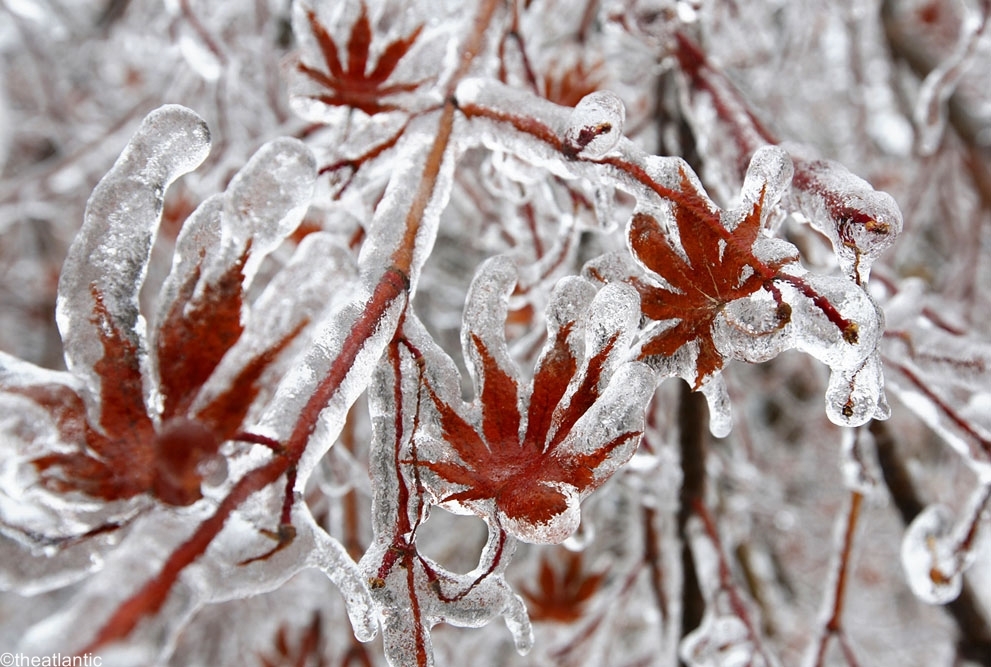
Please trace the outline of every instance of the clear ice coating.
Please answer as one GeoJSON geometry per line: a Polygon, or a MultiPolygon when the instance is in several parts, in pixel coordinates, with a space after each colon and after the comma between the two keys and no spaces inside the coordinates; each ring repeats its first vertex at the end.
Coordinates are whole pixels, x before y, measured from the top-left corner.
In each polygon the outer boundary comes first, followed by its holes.
{"type": "Polygon", "coordinates": [[[316,164],[314,155],[310,148],[297,139],[283,137],[267,143],[260,148],[232,179],[225,194],[222,216],[223,242],[225,246],[225,261],[234,261],[250,245],[250,254],[244,270],[246,281],[250,281],[262,259],[279,245],[298,226],[310,203],[316,177],[316,164]]]}
{"type": "Polygon", "coordinates": [[[909,585],[915,595],[929,604],[945,604],[959,597],[962,586],[962,574],[954,537],[955,517],[945,505],[935,504],[929,506],[914,519],[904,534],[901,550],[901,562],[909,585]]]}
{"type": "Polygon", "coordinates": [[[580,157],[591,159],[601,158],[614,149],[623,135],[626,113],[624,104],[618,96],[608,91],[598,91],[587,95],[580,100],[570,115],[564,135],[565,150],[571,152],[580,157]]]}
{"type": "Polygon", "coordinates": [[[770,667],[761,654],[756,651],[746,625],[737,616],[723,615],[707,611],[700,626],[684,637],[679,648],[679,658],[691,667],[740,667],[751,666],[770,667]]]}
{"type": "Polygon", "coordinates": [[[799,208],[813,227],[829,239],[843,272],[860,285],[866,285],[874,262],[893,245],[903,228],[903,217],[897,204],[889,193],[876,190],[866,181],[855,175],[845,166],[837,162],[806,157],[808,150],[801,147],[787,145],[795,161],[794,196],[799,208]]]}
{"type": "Polygon", "coordinates": [[[916,147],[921,155],[933,155],[942,139],[949,112],[948,101],[966,74],[979,60],[981,42],[986,48],[991,42],[989,27],[991,23],[991,13],[986,4],[982,10],[983,16],[979,16],[976,9],[969,11],[963,23],[956,47],[948,57],[928,74],[923,82],[915,104],[913,119],[917,130],[916,147]]]}
{"type": "MultiPolygon", "coordinates": [[[[81,648],[204,525],[213,528],[157,612],[142,612],[135,630],[99,651],[105,664],[772,664],[779,648],[792,661],[816,636],[829,641],[820,663],[941,664],[965,638],[903,591],[896,527],[858,532],[844,601],[822,575],[842,484],[866,495],[884,480],[873,464],[868,429],[845,428],[894,415],[891,433],[933,446],[941,438],[956,450],[907,461],[923,495],[958,507],[961,461],[991,481],[991,345],[981,323],[988,321],[986,2],[883,2],[883,13],[805,2],[746,2],[745,12],[698,0],[568,2],[302,0],[212,4],[206,0],[3,2],[0,21],[0,644],[29,654],[69,653],[81,648]],[[182,437],[159,438],[177,369],[207,347],[208,336],[168,336],[170,323],[208,311],[220,277],[240,283],[240,260],[250,254],[243,282],[226,290],[236,342],[184,393],[183,414],[202,419],[225,395],[251,396],[191,507],[164,507],[155,493],[107,501],[50,486],[36,457],[79,450],[104,460],[80,399],[113,407],[102,388],[114,330],[136,351],[124,370],[145,382],[146,430],[116,437],[118,469],[155,468],[135,445],[156,441],[155,457],[182,459],[182,437]],[[683,531],[673,375],[694,382],[709,404],[713,450],[705,469],[714,531],[724,536],[725,560],[690,543],[706,607],[702,627],[681,641],[683,531]],[[152,100],[175,99],[205,114],[216,133],[212,156],[173,189],[174,177],[204,159],[206,131],[192,114],[156,111],[97,191],[62,278],[58,307],[70,372],[48,371],[62,353],[50,313],[55,277],[91,187],[152,100]],[[655,218],[674,259],[692,259],[692,281],[637,266],[622,229],[635,213],[655,218]],[[758,119],[847,166],[759,145],[773,140],[758,119]],[[640,284],[692,305],[652,321],[640,284]],[[679,345],[637,362],[646,341],[674,330],[679,345]],[[682,230],[675,209],[704,218],[711,237],[682,230]],[[306,449],[288,476],[268,466],[306,449]],[[722,259],[753,253],[704,285],[722,259]],[[241,379],[275,351],[249,392],[241,379]],[[475,534],[445,529],[456,518],[474,525],[475,534]],[[916,293],[901,282],[913,274],[928,286],[916,293]],[[569,567],[564,550],[580,550],[583,566],[569,567]],[[222,528],[212,512],[237,506],[222,528]]],[[[987,519],[963,513],[922,541],[924,584],[950,582],[977,550],[966,546],[987,519]]],[[[988,564],[979,560],[967,574],[979,594],[987,587],[988,564]]]]}
{"type": "Polygon", "coordinates": [[[87,204],[82,228],[71,246],[60,276],[56,315],[64,346],[66,363],[69,369],[87,381],[91,396],[99,395],[100,378],[94,367],[103,356],[98,326],[93,319],[95,301],[100,300],[119,333],[139,351],[145,350],[145,322],[139,311],[138,299],[163,208],[165,191],[176,178],[194,169],[206,158],[210,145],[210,135],[204,120],[186,107],[167,105],[149,113],[112,168],[96,187],[87,204]]]}

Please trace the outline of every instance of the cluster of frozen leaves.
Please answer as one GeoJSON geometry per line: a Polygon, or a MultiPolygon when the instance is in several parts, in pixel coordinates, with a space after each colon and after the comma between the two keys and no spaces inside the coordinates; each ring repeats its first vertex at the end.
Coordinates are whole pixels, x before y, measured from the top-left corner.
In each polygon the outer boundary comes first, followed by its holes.
{"type": "MultiPolygon", "coordinates": [[[[98,650],[108,665],[200,660],[320,662],[413,665],[462,662],[467,649],[498,663],[510,642],[528,664],[789,664],[804,653],[810,664],[880,662],[908,631],[872,638],[857,629],[907,585],[923,601],[951,605],[963,657],[991,647],[980,609],[991,604],[966,582],[986,547],[991,484],[990,344],[977,326],[987,289],[987,144],[957,116],[988,108],[969,72],[987,59],[988,4],[950,11],[920,3],[916,9],[751,5],[744,9],[685,2],[554,2],[258,2],[252,8],[179,0],[160,13],[145,3],[108,3],[97,24],[107,34],[94,53],[117,50],[130,112],[93,111],[98,118],[138,118],[159,101],[179,101],[198,110],[168,104],[148,113],[87,203],[53,295],[64,371],[0,351],[0,583],[33,606],[0,636],[31,654],[98,650]],[[970,249],[970,270],[921,282],[919,263],[955,251],[917,211],[940,212],[970,249]],[[920,472],[899,440],[920,448],[920,422],[950,446],[960,485],[920,472]],[[883,26],[888,44],[936,58],[905,93],[875,79],[892,62],[877,42],[883,26]],[[895,242],[907,224],[896,200],[844,166],[905,194],[926,249],[899,250],[895,242]],[[849,43],[851,54],[816,85],[803,70],[849,43]],[[919,24],[960,31],[917,47],[898,42],[919,24]],[[853,83],[875,91],[874,105],[820,100],[853,83]],[[246,619],[238,640],[205,640],[229,611],[246,619]],[[142,24],[164,25],[160,63],[139,40],[142,24]],[[479,628],[501,617],[509,630],[447,634],[437,624],[479,628]],[[951,193],[925,191],[928,169],[945,174],[951,193]],[[809,12],[821,18],[824,37],[804,45],[809,12]],[[671,377],[704,396],[709,424],[688,391],[676,394],[671,377]],[[885,486],[908,528],[884,513],[885,486]],[[915,161],[898,132],[916,126],[915,161]],[[912,114],[891,101],[896,91],[915,98],[912,114]],[[179,66],[176,87],[148,94],[179,66]],[[274,614],[251,607],[257,596],[273,600],[274,614]],[[939,289],[956,296],[953,308],[940,304],[939,289]],[[917,479],[940,492],[920,498],[917,479]],[[873,596],[854,596],[853,577],[873,596]]],[[[2,41],[13,90],[26,64],[40,71],[63,41],[81,41],[83,9],[11,2],[2,41]],[[64,31],[35,47],[30,36],[44,17],[58,16],[64,31]]],[[[98,159],[40,159],[35,171],[1,192],[0,234],[22,226],[16,211],[33,209],[71,175],[81,182],[98,159]]],[[[904,628],[924,624],[927,660],[954,649],[942,616],[921,606],[904,628]]],[[[54,104],[64,92],[61,79],[41,86],[41,103],[8,96],[12,114],[54,104]]],[[[7,132],[8,169],[19,169],[30,134],[7,132]]],[[[104,105],[105,75],[79,85],[84,104],[104,105]]]]}

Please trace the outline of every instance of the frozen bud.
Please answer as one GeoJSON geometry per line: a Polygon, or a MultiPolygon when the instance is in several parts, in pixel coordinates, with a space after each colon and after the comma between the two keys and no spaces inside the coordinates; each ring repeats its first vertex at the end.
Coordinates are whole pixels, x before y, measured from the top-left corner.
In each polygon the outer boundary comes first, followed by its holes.
{"type": "Polygon", "coordinates": [[[767,663],[757,652],[746,625],[741,619],[735,616],[720,615],[711,612],[706,614],[701,625],[690,633],[683,639],[679,648],[679,655],[685,664],[695,667],[722,667],[728,665],[758,665],[765,667],[767,663]]]}
{"type": "Polygon", "coordinates": [[[606,91],[596,91],[582,98],[571,113],[564,135],[564,151],[568,156],[592,159],[601,158],[617,145],[622,136],[625,119],[625,106],[616,94],[606,91]]]}
{"type": "Polygon", "coordinates": [[[949,509],[943,505],[935,504],[928,507],[914,519],[904,535],[901,551],[901,559],[910,587],[917,597],[931,604],[945,604],[957,598],[961,591],[962,579],[954,548],[953,531],[953,517],[949,509]]]}

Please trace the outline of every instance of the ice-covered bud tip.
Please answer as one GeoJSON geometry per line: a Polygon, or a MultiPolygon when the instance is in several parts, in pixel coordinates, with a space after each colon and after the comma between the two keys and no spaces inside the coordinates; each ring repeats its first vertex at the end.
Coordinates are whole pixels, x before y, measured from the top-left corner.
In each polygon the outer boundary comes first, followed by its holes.
{"type": "Polygon", "coordinates": [[[616,146],[622,136],[625,119],[625,106],[618,96],[608,91],[597,91],[583,97],[572,111],[564,135],[564,150],[569,156],[596,159],[603,157],[616,146]]]}
{"type": "Polygon", "coordinates": [[[901,551],[901,560],[910,587],[917,597],[930,604],[945,604],[957,598],[962,590],[962,577],[953,546],[952,534],[953,526],[953,515],[946,506],[935,504],[928,507],[914,519],[904,535],[901,551]]]}

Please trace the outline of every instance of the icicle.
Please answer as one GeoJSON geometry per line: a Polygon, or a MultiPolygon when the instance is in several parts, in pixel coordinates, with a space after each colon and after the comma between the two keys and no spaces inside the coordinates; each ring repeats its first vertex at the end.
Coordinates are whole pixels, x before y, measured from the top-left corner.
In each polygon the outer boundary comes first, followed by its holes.
{"type": "Polygon", "coordinates": [[[725,381],[721,374],[716,374],[707,380],[699,389],[707,401],[709,416],[709,428],[712,435],[717,438],[723,438],[730,434],[733,422],[730,399],[725,381]]]}

